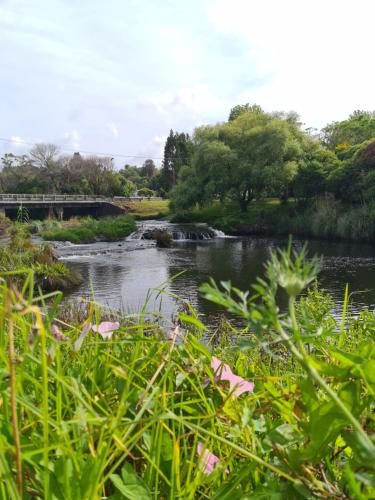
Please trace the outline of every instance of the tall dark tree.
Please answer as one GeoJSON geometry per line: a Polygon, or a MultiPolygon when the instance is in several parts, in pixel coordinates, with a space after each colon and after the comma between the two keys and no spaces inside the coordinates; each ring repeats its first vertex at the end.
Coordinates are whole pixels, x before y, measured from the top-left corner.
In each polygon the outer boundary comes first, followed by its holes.
{"type": "Polygon", "coordinates": [[[143,164],[140,171],[140,175],[144,177],[151,178],[155,176],[156,174],[157,169],[155,164],[153,160],[151,159],[147,159],[143,164]]]}
{"type": "Polygon", "coordinates": [[[192,143],[189,134],[174,132],[170,129],[170,133],[166,141],[164,152],[164,157],[162,167],[162,184],[165,191],[168,192],[176,184],[179,171],[183,165],[190,165],[192,153],[192,143]]]}

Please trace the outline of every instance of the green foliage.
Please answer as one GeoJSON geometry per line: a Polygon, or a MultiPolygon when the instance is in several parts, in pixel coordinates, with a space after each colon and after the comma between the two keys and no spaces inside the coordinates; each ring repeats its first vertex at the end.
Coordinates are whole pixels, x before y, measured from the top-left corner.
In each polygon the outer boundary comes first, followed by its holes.
{"type": "Polygon", "coordinates": [[[343,151],[354,145],[359,144],[371,138],[375,137],[375,113],[366,111],[355,111],[348,119],[340,122],[333,122],[327,125],[322,131],[322,140],[325,145],[332,150],[343,151]]]}
{"type": "Polygon", "coordinates": [[[6,245],[0,246],[0,274],[5,272],[8,281],[18,284],[23,282],[26,275],[32,270],[34,274],[34,287],[40,287],[44,290],[53,290],[57,289],[64,290],[80,283],[81,279],[80,275],[73,271],[64,264],[58,261],[52,248],[49,244],[36,245],[32,242],[26,225],[21,224],[15,224],[10,231],[10,242],[6,245]]]}
{"type": "Polygon", "coordinates": [[[257,104],[251,105],[247,103],[243,105],[237,105],[232,108],[229,115],[228,120],[228,121],[232,121],[239,117],[241,114],[249,112],[259,113],[259,114],[263,113],[263,112],[262,108],[258,105],[257,104]]]}
{"type": "Polygon", "coordinates": [[[116,217],[108,217],[97,220],[91,218],[83,219],[78,223],[60,223],[59,227],[45,230],[41,229],[41,233],[42,238],[48,241],[69,241],[73,243],[87,243],[99,240],[114,241],[124,238],[136,230],[136,225],[133,217],[129,215],[123,215],[116,217]]]}
{"type": "Polygon", "coordinates": [[[58,147],[51,144],[38,144],[26,155],[18,156],[11,154],[5,154],[1,160],[2,168],[0,175],[0,184],[3,192],[12,193],[54,193],[99,195],[111,197],[116,196],[132,196],[137,189],[142,187],[156,190],[160,189],[160,174],[152,160],[146,160],[142,167],[134,167],[126,165],[124,169],[117,171],[111,158],[94,156],[85,157],[76,152],[71,156],[60,156],[58,147]]]}
{"type": "Polygon", "coordinates": [[[133,196],[138,191],[142,189],[149,189],[160,194],[161,188],[161,172],[156,167],[152,159],[148,159],[143,163],[142,167],[133,166],[129,165],[125,165],[124,168],[119,171],[124,186],[123,191],[123,196],[133,196]]]}
{"type": "Polygon", "coordinates": [[[138,196],[150,197],[155,196],[155,195],[154,191],[148,188],[142,188],[138,190],[138,196]]]}
{"type": "Polygon", "coordinates": [[[239,235],[287,235],[291,234],[303,237],[311,237],[352,241],[374,242],[375,238],[375,212],[373,203],[366,205],[348,205],[328,195],[326,197],[314,199],[309,202],[303,203],[291,200],[287,203],[282,203],[278,200],[272,199],[261,200],[250,203],[247,213],[241,212],[236,204],[230,203],[220,204],[214,203],[206,207],[180,212],[171,217],[173,222],[204,222],[228,234],[239,235]]]}
{"type": "MultiPolygon", "coordinates": [[[[176,211],[182,211],[197,204],[207,204],[218,198],[222,202],[227,199],[233,199],[237,201],[242,211],[246,211],[251,200],[274,194],[284,199],[288,198],[300,164],[304,163],[307,153],[319,148],[315,141],[303,134],[295,117],[281,114],[267,114],[257,107],[250,107],[238,113],[228,123],[202,127],[195,130],[193,140],[195,145],[192,166],[181,171],[176,188],[171,192],[172,208],[176,211]]],[[[315,157],[319,156],[317,151],[315,157]]]]}
{"type": "Polygon", "coordinates": [[[230,326],[231,338],[218,344],[206,337],[206,345],[200,342],[202,326],[191,306],[189,315],[180,315],[181,327],[171,333],[158,323],[152,323],[141,315],[116,318],[122,323],[109,339],[91,331],[82,334],[85,325],[107,319],[100,307],[90,303],[84,323],[58,322],[59,295],[46,309],[44,296],[33,296],[32,275],[28,275],[21,294],[0,281],[0,387],[2,396],[0,410],[0,491],[3,498],[54,498],[64,500],[102,498],[212,498],[217,499],[272,498],[353,498],[370,499],[374,497],[375,451],[374,434],[375,382],[374,313],[366,310],[357,318],[345,317],[342,335],[329,312],[330,298],[314,286],[299,303],[295,294],[316,278],[317,262],[306,262],[303,255],[292,254],[290,249],[273,256],[266,269],[266,278],[255,283],[250,292],[241,292],[225,282],[219,287],[212,283],[201,286],[203,296],[219,304],[243,320],[244,331],[236,331],[230,326]],[[233,374],[254,382],[254,390],[237,396],[229,390],[228,381],[212,368],[213,356],[225,361],[233,374]],[[197,450],[198,442],[219,459],[211,473],[207,473],[197,450]],[[280,313],[277,303],[279,289],[289,297],[288,313],[280,313]],[[63,336],[55,333],[58,324],[63,336]]]}
{"type": "Polygon", "coordinates": [[[192,153],[192,148],[193,146],[189,134],[174,132],[170,129],[170,133],[167,138],[164,149],[164,156],[161,171],[161,186],[167,194],[177,182],[178,175],[181,169],[185,165],[190,165],[192,153]]]}

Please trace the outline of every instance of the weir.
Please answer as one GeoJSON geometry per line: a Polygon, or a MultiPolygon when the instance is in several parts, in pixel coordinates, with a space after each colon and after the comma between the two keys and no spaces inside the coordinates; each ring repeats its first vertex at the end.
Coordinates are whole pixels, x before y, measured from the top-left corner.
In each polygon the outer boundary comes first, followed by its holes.
{"type": "Polygon", "coordinates": [[[128,240],[154,240],[158,232],[167,232],[171,237],[173,241],[200,241],[209,240],[217,238],[222,238],[226,236],[223,232],[205,225],[200,226],[192,225],[185,225],[166,223],[159,224],[145,223],[139,225],[138,230],[128,237],[128,240]]]}

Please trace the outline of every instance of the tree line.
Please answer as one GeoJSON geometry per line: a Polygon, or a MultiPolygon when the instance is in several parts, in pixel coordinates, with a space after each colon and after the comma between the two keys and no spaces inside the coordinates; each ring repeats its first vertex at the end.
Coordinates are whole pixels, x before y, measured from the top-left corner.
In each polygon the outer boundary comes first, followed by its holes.
{"type": "Polygon", "coordinates": [[[0,184],[1,193],[21,193],[34,194],[45,193],[101,195],[106,196],[130,196],[136,194],[143,196],[151,196],[160,189],[160,174],[152,159],[146,160],[141,167],[126,165],[120,170],[116,169],[112,158],[95,156],[84,156],[77,152],[72,155],[61,155],[58,146],[52,144],[37,144],[27,154],[17,155],[7,152],[1,159],[0,184]]]}
{"type": "Polygon", "coordinates": [[[266,112],[258,105],[243,104],[233,107],[226,122],[196,128],[191,136],[171,130],[166,140],[161,168],[157,168],[153,160],[148,158],[141,166],[127,164],[116,170],[112,157],[84,156],[79,153],[63,155],[57,145],[49,144],[37,144],[27,154],[19,155],[8,153],[1,158],[0,183],[0,192],[17,193],[37,193],[88,194],[109,196],[156,195],[169,197],[174,211],[183,211],[217,201],[224,202],[235,201],[243,212],[252,200],[268,197],[277,197],[284,201],[291,197],[304,200],[322,196],[328,193],[340,200],[356,204],[375,201],[375,112],[355,111],[345,120],[328,124],[320,133],[304,128],[295,112],[266,112]]]}
{"type": "Polygon", "coordinates": [[[246,211],[251,200],[267,197],[277,197],[285,201],[291,197],[304,200],[322,196],[329,193],[337,199],[355,204],[375,201],[375,112],[355,111],[347,120],[330,123],[318,133],[310,129],[304,129],[296,113],[273,112],[268,114],[259,106],[246,104],[233,107],[227,122],[195,128],[189,147],[191,152],[189,163],[179,166],[175,184],[169,192],[174,211],[183,211],[198,205],[203,206],[216,200],[223,203],[229,200],[235,201],[242,211],[246,211]]]}

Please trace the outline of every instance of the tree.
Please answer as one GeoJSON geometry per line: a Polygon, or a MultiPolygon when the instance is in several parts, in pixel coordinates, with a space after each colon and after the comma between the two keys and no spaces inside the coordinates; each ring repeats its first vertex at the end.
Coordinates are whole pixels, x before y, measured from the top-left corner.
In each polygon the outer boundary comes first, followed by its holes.
{"type": "Polygon", "coordinates": [[[288,197],[288,188],[297,172],[297,163],[303,155],[303,145],[304,136],[295,120],[289,120],[285,117],[276,117],[261,111],[258,107],[242,113],[236,118],[224,124],[201,127],[195,130],[193,138],[195,152],[193,157],[192,168],[183,170],[184,176],[179,176],[177,186],[171,193],[172,207],[207,202],[217,199],[222,201],[229,197],[235,199],[239,204],[242,211],[246,211],[251,200],[275,191],[283,198],[288,197]],[[183,193],[189,189],[194,193],[190,196],[183,193]]]}
{"type": "Polygon", "coordinates": [[[298,164],[297,174],[293,182],[294,196],[305,200],[322,195],[327,191],[327,183],[330,176],[333,176],[335,171],[340,168],[341,162],[332,151],[325,149],[318,141],[311,137],[307,136],[304,142],[303,147],[304,152],[302,157],[298,164]]]}
{"type": "Polygon", "coordinates": [[[155,176],[157,169],[155,164],[153,160],[151,159],[147,159],[143,164],[143,165],[140,170],[140,175],[149,179],[155,176]]]}
{"type": "Polygon", "coordinates": [[[329,189],[334,193],[336,197],[348,202],[357,203],[363,203],[365,199],[365,191],[367,188],[367,179],[373,179],[369,176],[375,169],[375,140],[368,140],[357,146],[350,148],[351,156],[347,155],[345,159],[341,162],[341,166],[329,178],[329,189]]]}
{"type": "Polygon", "coordinates": [[[196,174],[195,166],[191,165],[189,166],[183,166],[180,171],[177,184],[173,187],[170,193],[170,197],[171,201],[170,205],[172,210],[178,212],[183,212],[198,204],[203,205],[205,200],[208,201],[205,197],[205,187],[204,185],[196,174]]]}
{"type": "Polygon", "coordinates": [[[179,171],[183,165],[188,165],[191,163],[192,149],[192,145],[189,134],[174,132],[171,129],[164,148],[164,156],[162,166],[162,186],[167,193],[176,183],[179,171]]]}
{"type": "Polygon", "coordinates": [[[29,155],[33,164],[41,169],[49,185],[49,190],[54,193],[60,191],[61,186],[61,182],[63,182],[63,178],[59,175],[61,172],[60,166],[58,161],[59,147],[53,144],[47,143],[41,143],[35,145],[30,151],[29,155]]]}
{"type": "Polygon", "coordinates": [[[231,110],[228,119],[228,121],[232,121],[239,117],[241,114],[249,112],[258,113],[260,114],[264,112],[263,111],[261,107],[259,105],[255,104],[251,105],[247,102],[246,104],[234,106],[231,110]]]}
{"type": "Polygon", "coordinates": [[[27,155],[15,155],[11,153],[7,153],[1,158],[2,170],[0,176],[0,181],[1,191],[7,193],[43,193],[47,189],[46,186],[45,179],[40,174],[40,169],[33,164],[27,155]]]}
{"type": "Polygon", "coordinates": [[[363,111],[358,110],[352,113],[347,120],[332,122],[322,129],[321,139],[324,145],[330,149],[340,151],[347,149],[356,144],[360,144],[367,140],[375,137],[375,112],[363,111]]]}

